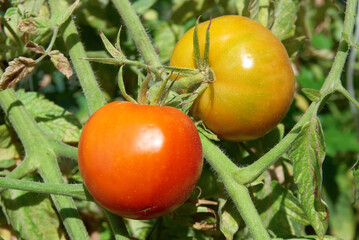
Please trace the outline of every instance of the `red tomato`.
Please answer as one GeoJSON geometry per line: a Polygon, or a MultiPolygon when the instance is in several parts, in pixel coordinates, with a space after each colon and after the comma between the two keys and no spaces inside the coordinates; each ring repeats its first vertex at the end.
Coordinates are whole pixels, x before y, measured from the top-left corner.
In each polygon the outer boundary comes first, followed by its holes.
{"type": "Polygon", "coordinates": [[[192,192],[200,176],[203,164],[202,147],[196,127],[188,116],[176,108],[170,107],[162,107],[150,105],[139,105],[123,101],[109,103],[94,113],[87,122],[83,129],[79,144],[78,152],[79,168],[85,184],[91,194],[98,203],[110,211],[120,216],[135,219],[147,219],[159,217],[172,211],[184,203],[192,192]]]}
{"type": "MultiPolygon", "coordinates": [[[[255,21],[239,16],[224,16],[213,19],[210,29],[209,63],[215,74],[216,79],[196,101],[191,111],[194,117],[203,121],[205,125],[222,139],[234,141],[250,140],[263,136],[279,123],[286,113],[292,102],[294,91],[294,76],[286,50],[279,39],[267,29],[255,21]]],[[[193,27],[177,43],[171,57],[170,66],[196,68],[193,50],[193,27]]],[[[203,55],[205,41],[205,34],[209,21],[199,24],[198,33],[200,49],[203,55]]]]}

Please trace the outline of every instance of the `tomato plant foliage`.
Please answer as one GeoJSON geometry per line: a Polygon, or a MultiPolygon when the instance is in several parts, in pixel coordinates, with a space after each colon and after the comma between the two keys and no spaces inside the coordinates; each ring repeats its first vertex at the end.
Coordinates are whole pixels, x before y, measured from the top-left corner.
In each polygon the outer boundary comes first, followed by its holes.
{"type": "Polygon", "coordinates": [[[354,25],[358,7],[356,0],[339,1],[253,0],[206,1],[164,0],[103,0],[99,1],[35,0],[18,1],[2,0],[0,4],[0,201],[2,210],[0,214],[0,238],[7,239],[245,239],[357,239],[359,185],[358,156],[359,150],[358,96],[358,57],[355,49],[359,41],[354,25]]]}

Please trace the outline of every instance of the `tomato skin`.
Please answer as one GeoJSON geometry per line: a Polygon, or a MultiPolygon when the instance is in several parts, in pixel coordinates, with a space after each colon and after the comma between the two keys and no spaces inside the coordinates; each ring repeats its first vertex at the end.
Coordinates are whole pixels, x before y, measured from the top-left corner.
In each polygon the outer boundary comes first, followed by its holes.
{"type": "Polygon", "coordinates": [[[123,217],[135,219],[147,219],[159,217],[172,211],[184,203],[192,192],[200,176],[203,164],[202,147],[197,130],[191,119],[180,110],[170,107],[163,107],[148,105],[139,105],[128,102],[119,101],[110,103],[101,108],[90,117],[83,129],[79,144],[78,153],[79,169],[85,184],[91,194],[98,203],[110,211],[123,217]]]}
{"type": "MultiPolygon", "coordinates": [[[[226,140],[235,141],[249,140],[261,137],[267,133],[279,123],[289,109],[293,98],[295,81],[293,71],[286,50],[278,38],[267,29],[255,21],[239,16],[222,16],[212,20],[210,28],[210,40],[209,63],[215,74],[217,80],[209,85],[203,94],[199,96],[192,108],[191,113],[196,119],[202,120],[207,127],[221,138],[226,140]]],[[[191,68],[196,68],[193,50],[193,27],[178,41],[172,54],[170,61],[171,66],[191,68]]],[[[199,24],[198,29],[199,42],[202,55],[204,50],[205,38],[205,32],[208,26],[209,21],[199,24]]]]}

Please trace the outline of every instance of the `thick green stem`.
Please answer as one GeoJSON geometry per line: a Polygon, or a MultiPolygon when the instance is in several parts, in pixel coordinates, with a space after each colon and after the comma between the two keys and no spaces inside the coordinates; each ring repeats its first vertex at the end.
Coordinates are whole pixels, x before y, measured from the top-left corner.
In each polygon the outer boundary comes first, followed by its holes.
{"type": "Polygon", "coordinates": [[[13,89],[8,89],[0,91],[0,105],[15,129],[26,151],[26,155],[32,155],[32,153],[36,153],[38,149],[38,144],[42,142],[45,139],[44,134],[42,131],[20,101],[17,98],[13,89]]]}
{"type": "MultiPolygon", "coordinates": [[[[63,38],[66,45],[69,51],[69,54],[78,77],[88,103],[90,114],[92,114],[101,107],[107,103],[96,80],[96,78],[92,69],[89,62],[83,60],[80,58],[87,58],[86,53],[83,45],[80,40],[79,34],[76,28],[74,21],[70,17],[63,25],[64,30],[63,34],[63,38]]],[[[58,9],[62,7],[62,1],[56,0],[49,0],[50,8],[53,9],[58,9]]]]}
{"type": "Polygon", "coordinates": [[[147,34],[136,13],[132,7],[130,2],[127,0],[111,0],[121,16],[131,35],[135,43],[137,48],[143,57],[145,61],[148,65],[159,67],[161,64],[159,58],[154,49],[147,34]]]}
{"type": "Polygon", "coordinates": [[[12,179],[7,177],[2,177],[0,180],[0,187],[4,188],[8,188],[21,190],[34,192],[41,193],[54,194],[73,197],[78,199],[87,200],[84,188],[82,184],[63,184],[43,183],[25,180],[12,179]]]}
{"type": "MultiPolygon", "coordinates": [[[[52,200],[62,220],[67,232],[71,239],[82,240],[90,239],[88,235],[87,231],[81,218],[76,208],[76,206],[72,198],[64,196],[56,195],[51,195],[52,200]]],[[[65,184],[57,163],[56,157],[47,152],[43,158],[40,158],[41,164],[39,172],[45,183],[65,184]]]]}
{"type": "MultiPolygon", "coordinates": [[[[10,174],[10,177],[15,178],[21,177],[25,174],[33,170],[35,165],[45,182],[50,183],[64,183],[64,181],[57,163],[56,157],[53,151],[54,140],[47,136],[38,126],[35,121],[18,99],[12,89],[9,89],[0,91],[0,105],[11,122],[25,148],[26,156],[24,162],[10,174]]],[[[72,198],[63,196],[51,195],[56,208],[60,215],[71,239],[77,239],[81,240],[90,239],[84,225],[78,214],[75,203],[73,202],[72,198]]]]}
{"type": "Polygon", "coordinates": [[[200,134],[204,155],[206,159],[217,173],[218,173],[222,180],[224,185],[246,224],[251,232],[254,239],[259,240],[266,240],[270,238],[262,221],[257,211],[249,194],[248,190],[245,186],[240,184],[233,179],[233,174],[237,168],[235,164],[227,158],[219,148],[218,148],[207,138],[204,135],[200,134]]]}
{"type": "Polygon", "coordinates": [[[63,158],[72,160],[77,161],[78,149],[75,147],[68,145],[65,144],[61,142],[55,142],[53,146],[53,150],[58,158],[63,158]]]}
{"type": "Polygon", "coordinates": [[[63,35],[64,40],[67,47],[69,51],[70,56],[78,77],[88,103],[90,114],[92,114],[101,107],[106,104],[106,102],[97,82],[93,71],[89,63],[89,62],[79,59],[82,58],[87,58],[86,53],[84,48],[80,40],[79,35],[74,22],[71,18],[65,24],[65,29],[63,35]]]}

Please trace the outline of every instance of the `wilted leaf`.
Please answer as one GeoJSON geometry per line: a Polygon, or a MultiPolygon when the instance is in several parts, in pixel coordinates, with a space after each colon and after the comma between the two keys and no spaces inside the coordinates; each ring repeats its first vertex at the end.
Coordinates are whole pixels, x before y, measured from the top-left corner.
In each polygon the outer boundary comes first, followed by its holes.
{"type": "Polygon", "coordinates": [[[35,52],[36,53],[43,54],[45,53],[45,49],[41,46],[31,41],[29,42],[24,46],[27,48],[31,51],[35,52]]]}
{"type": "Polygon", "coordinates": [[[44,16],[40,16],[42,17],[32,17],[24,19],[20,22],[18,27],[19,31],[27,33],[32,34],[39,36],[44,35],[50,31],[52,25],[51,20],[44,16]]]}
{"type": "Polygon", "coordinates": [[[19,23],[18,28],[21,32],[24,32],[32,34],[35,33],[36,28],[37,30],[36,24],[33,18],[28,18],[23,20],[19,23]]]}
{"type": "Polygon", "coordinates": [[[32,193],[18,190],[6,190],[1,197],[1,201],[4,209],[10,221],[12,228],[20,235],[21,239],[36,239],[40,240],[42,239],[46,240],[51,239],[60,239],[60,235],[58,230],[59,226],[59,220],[55,211],[47,194],[32,193]]]}
{"type": "Polygon", "coordinates": [[[8,88],[13,86],[18,82],[29,74],[35,69],[37,65],[35,61],[33,59],[24,57],[18,57],[9,63],[9,66],[5,69],[5,73],[2,75],[0,83],[0,89],[3,89],[8,88]]]}
{"type": "Polygon", "coordinates": [[[70,78],[71,77],[73,73],[72,69],[68,60],[62,53],[57,50],[54,50],[50,52],[50,58],[55,67],[68,78],[70,78]]]}
{"type": "Polygon", "coordinates": [[[312,121],[305,124],[302,128],[297,138],[293,143],[289,153],[290,158],[293,160],[293,167],[294,179],[298,186],[299,198],[303,208],[312,226],[320,238],[323,238],[327,230],[329,217],[329,211],[321,196],[322,186],[322,165],[325,155],[325,148],[324,137],[319,119],[317,118],[312,121]]]}
{"type": "Polygon", "coordinates": [[[24,104],[26,108],[38,123],[41,129],[49,135],[58,140],[69,143],[78,141],[80,134],[81,125],[79,122],[72,114],[61,107],[48,100],[42,95],[38,93],[34,92],[25,92],[24,90],[20,90],[15,93],[19,99],[24,104]]]}
{"type": "Polygon", "coordinates": [[[280,0],[276,8],[275,16],[275,20],[271,29],[272,32],[282,41],[288,38],[293,36],[295,32],[295,26],[294,24],[297,18],[297,14],[299,9],[299,5],[298,0],[280,0]]]}

